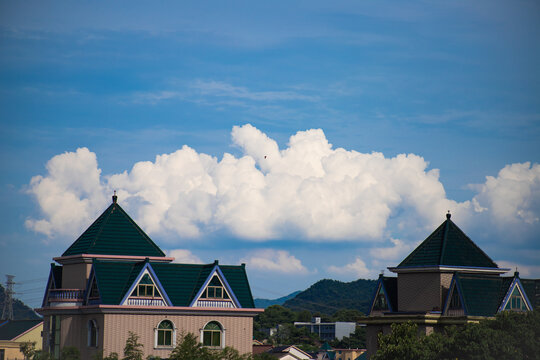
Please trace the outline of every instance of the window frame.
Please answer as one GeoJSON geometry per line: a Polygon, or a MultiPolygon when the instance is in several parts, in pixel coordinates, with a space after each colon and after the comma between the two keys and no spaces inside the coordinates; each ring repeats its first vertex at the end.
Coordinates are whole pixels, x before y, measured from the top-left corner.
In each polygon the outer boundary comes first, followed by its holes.
{"type": "Polygon", "coordinates": [[[204,327],[200,331],[200,343],[205,347],[213,349],[217,349],[221,348],[221,349],[225,347],[225,329],[220,322],[216,320],[213,320],[206,323],[204,327]],[[219,345],[211,345],[214,341],[214,335],[219,333],[219,345]],[[212,324],[218,325],[219,330],[211,329],[207,329],[207,327],[212,324]],[[210,344],[205,344],[206,336],[205,336],[208,332],[210,335],[210,344]]]}
{"type": "Polygon", "coordinates": [[[176,342],[176,331],[177,329],[173,321],[169,319],[164,319],[159,322],[154,330],[155,337],[154,346],[155,349],[170,349],[174,347],[176,342]],[[159,336],[160,332],[166,333],[170,333],[171,334],[171,338],[169,339],[171,340],[170,344],[159,344],[159,336]],[[172,327],[171,329],[160,329],[160,327],[164,322],[170,323],[172,327]]]}
{"type": "Polygon", "coordinates": [[[87,347],[96,348],[99,346],[99,328],[95,319],[89,319],[87,323],[87,347]],[[93,333],[92,330],[96,330],[93,333]]]}

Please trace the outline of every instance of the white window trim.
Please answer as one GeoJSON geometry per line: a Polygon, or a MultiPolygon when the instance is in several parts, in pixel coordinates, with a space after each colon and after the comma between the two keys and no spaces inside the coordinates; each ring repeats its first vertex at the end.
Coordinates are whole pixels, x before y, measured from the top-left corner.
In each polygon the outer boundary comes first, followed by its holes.
{"type": "Polygon", "coordinates": [[[173,321],[169,319],[163,319],[158,323],[154,329],[154,349],[173,349],[176,343],[176,339],[177,329],[173,321]],[[171,345],[158,345],[158,334],[159,326],[163,321],[167,321],[170,322],[173,326],[173,332],[171,341],[171,345]]]}
{"type": "MultiPolygon", "coordinates": [[[[200,330],[200,342],[204,347],[204,330],[207,325],[212,322],[214,322],[218,323],[221,329],[221,344],[219,348],[224,349],[226,345],[226,330],[222,323],[216,320],[211,320],[204,324],[204,325],[200,330]]],[[[208,346],[206,347],[210,348],[214,348],[216,347],[208,346]]]]}
{"type": "Polygon", "coordinates": [[[87,323],[87,347],[95,348],[99,347],[99,328],[96,321],[94,319],[90,319],[87,323]],[[96,332],[96,345],[91,345],[91,324],[92,324],[95,326],[96,332]]]}

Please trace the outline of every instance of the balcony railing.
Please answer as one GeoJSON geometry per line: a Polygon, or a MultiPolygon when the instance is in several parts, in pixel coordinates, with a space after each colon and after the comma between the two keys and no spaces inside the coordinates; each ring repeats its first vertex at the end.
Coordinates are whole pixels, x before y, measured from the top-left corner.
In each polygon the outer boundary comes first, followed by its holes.
{"type": "Polygon", "coordinates": [[[50,289],[48,297],[49,301],[60,301],[75,302],[79,302],[83,300],[84,296],[84,290],[80,289],[50,289]]]}
{"type": "Polygon", "coordinates": [[[206,307],[225,308],[235,308],[234,304],[229,300],[198,300],[196,303],[196,307],[206,307]]]}

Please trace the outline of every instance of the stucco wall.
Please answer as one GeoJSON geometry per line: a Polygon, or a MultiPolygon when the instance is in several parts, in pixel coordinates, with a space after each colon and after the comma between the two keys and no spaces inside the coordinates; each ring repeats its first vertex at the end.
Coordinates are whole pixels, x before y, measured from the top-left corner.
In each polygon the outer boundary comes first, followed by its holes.
{"type": "Polygon", "coordinates": [[[63,265],[62,270],[62,288],[67,289],[85,289],[89,276],[91,269],[91,264],[81,263],[71,264],[63,265]]]}
{"type": "Polygon", "coordinates": [[[172,349],[158,349],[154,347],[155,343],[155,330],[160,322],[166,319],[172,321],[176,330],[176,339],[172,342],[176,343],[180,336],[181,332],[190,332],[196,335],[200,339],[200,331],[209,321],[218,321],[223,327],[225,331],[224,340],[224,345],[232,347],[236,349],[241,353],[248,353],[252,351],[252,337],[253,319],[250,317],[228,316],[178,315],[152,315],[104,314],[103,338],[104,354],[106,355],[115,352],[121,355],[130,331],[134,332],[140,337],[139,342],[144,344],[144,356],[155,355],[162,357],[168,357],[172,349]]]}

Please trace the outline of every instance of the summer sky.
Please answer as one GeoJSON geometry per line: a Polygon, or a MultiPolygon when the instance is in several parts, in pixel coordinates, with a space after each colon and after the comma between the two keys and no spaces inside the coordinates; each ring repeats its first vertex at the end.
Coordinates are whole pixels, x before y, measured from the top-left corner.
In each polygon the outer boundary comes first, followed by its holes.
{"type": "Polygon", "coordinates": [[[109,204],[116,189],[119,203],[161,248],[182,262],[246,263],[254,297],[275,298],[307,287],[323,277],[346,281],[375,277],[386,267],[396,265],[452,212],[452,220],[500,266],[519,270],[522,278],[540,277],[540,9],[539,1],[181,1],[0,1],[0,276],[16,274],[18,298],[39,307],[52,257],[59,256],[109,204]]]}

